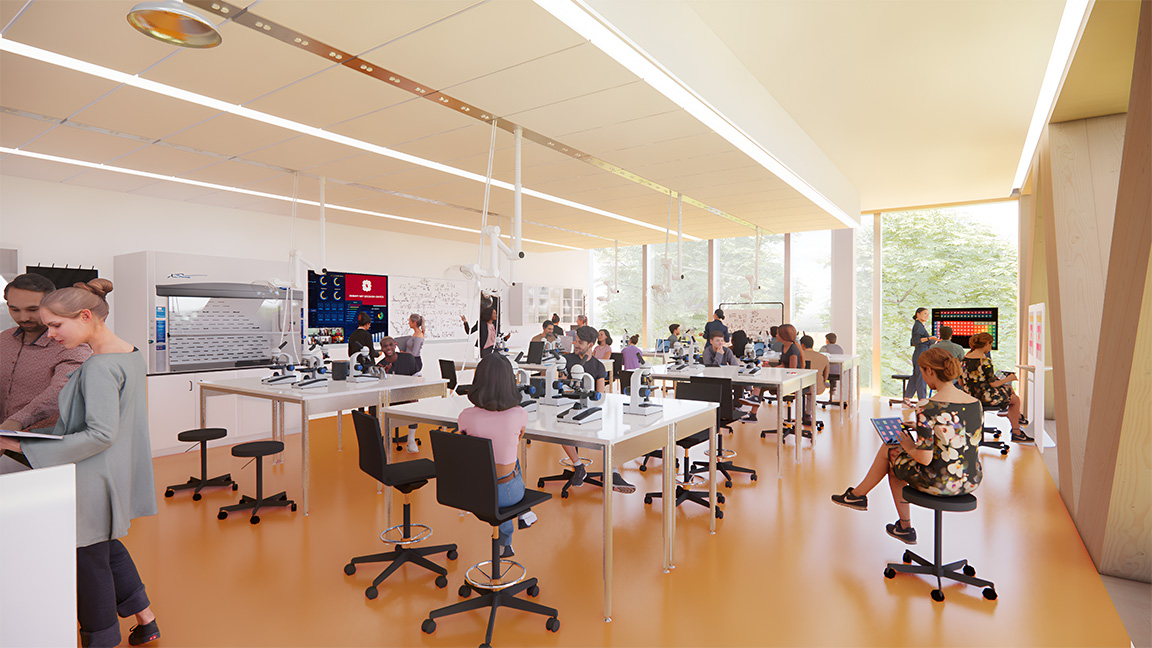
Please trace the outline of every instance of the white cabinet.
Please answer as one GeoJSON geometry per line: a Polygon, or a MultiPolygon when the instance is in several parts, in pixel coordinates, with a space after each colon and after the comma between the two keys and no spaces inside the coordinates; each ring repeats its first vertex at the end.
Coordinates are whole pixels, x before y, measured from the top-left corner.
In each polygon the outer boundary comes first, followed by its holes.
{"type": "Polygon", "coordinates": [[[579,288],[561,288],[517,283],[509,291],[509,323],[514,326],[538,325],[553,314],[560,314],[562,325],[566,328],[574,327],[576,316],[585,314],[584,299],[584,290],[579,288]]]}

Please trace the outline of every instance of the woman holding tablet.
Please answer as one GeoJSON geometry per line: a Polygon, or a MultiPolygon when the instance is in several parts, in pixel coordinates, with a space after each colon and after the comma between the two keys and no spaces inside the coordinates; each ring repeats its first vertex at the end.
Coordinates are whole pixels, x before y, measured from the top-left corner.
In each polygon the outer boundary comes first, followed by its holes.
{"type": "Polygon", "coordinates": [[[983,477],[978,451],[983,425],[983,411],[979,401],[955,387],[952,381],[960,374],[960,362],[945,350],[932,348],[919,355],[918,363],[928,387],[936,390],[934,396],[917,409],[915,418],[918,440],[914,441],[907,431],[901,430],[898,435],[899,445],[880,448],[868,472],[860,484],[832,497],[834,503],[859,510],[867,510],[867,495],[887,475],[891,491],[899,516],[898,522],[885,526],[888,534],[908,544],[916,544],[916,531],[910,526],[909,504],[902,499],[901,492],[905,485],[931,495],[953,496],[973,492],[983,477]]]}

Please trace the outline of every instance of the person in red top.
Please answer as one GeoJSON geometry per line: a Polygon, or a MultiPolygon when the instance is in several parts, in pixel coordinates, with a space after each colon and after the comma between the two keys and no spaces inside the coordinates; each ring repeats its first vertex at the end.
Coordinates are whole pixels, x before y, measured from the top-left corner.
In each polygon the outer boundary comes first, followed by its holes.
{"type": "Polygon", "coordinates": [[[58,419],[58,397],[71,374],[93,353],[86,344],[68,350],[46,336],[47,327],[40,321],[40,301],[55,290],[53,283],[44,276],[33,274],[21,274],[6,285],[3,293],[11,316],[17,326],[0,333],[0,428],[10,430],[22,430],[53,427],[58,419]]]}

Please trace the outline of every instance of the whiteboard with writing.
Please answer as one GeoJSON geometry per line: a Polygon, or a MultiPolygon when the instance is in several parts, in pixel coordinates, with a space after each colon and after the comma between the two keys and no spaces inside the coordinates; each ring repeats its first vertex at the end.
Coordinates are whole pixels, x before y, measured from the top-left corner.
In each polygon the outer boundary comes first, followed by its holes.
{"type": "Polygon", "coordinates": [[[724,322],[730,332],[741,330],[745,331],[748,335],[765,334],[774,326],[779,326],[783,324],[783,313],[781,308],[777,307],[747,309],[725,308],[724,313],[725,317],[724,322]]]}
{"type": "Polygon", "coordinates": [[[388,307],[389,333],[393,336],[407,335],[410,331],[408,320],[411,314],[418,314],[424,317],[427,340],[466,339],[460,315],[470,315],[478,310],[478,294],[474,283],[466,280],[411,277],[389,275],[389,300],[388,307]]]}

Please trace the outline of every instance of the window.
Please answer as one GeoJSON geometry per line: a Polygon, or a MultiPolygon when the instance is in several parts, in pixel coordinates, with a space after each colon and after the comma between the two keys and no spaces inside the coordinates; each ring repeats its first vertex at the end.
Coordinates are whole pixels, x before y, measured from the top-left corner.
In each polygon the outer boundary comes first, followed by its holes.
{"type": "Polygon", "coordinates": [[[668,324],[679,323],[682,328],[682,334],[688,334],[690,328],[697,335],[701,335],[709,314],[716,307],[708,304],[708,282],[709,278],[708,245],[706,241],[683,242],[681,272],[683,279],[676,278],[677,264],[677,247],[675,242],[669,243],[666,256],[664,244],[649,245],[649,307],[651,315],[650,345],[657,339],[668,337],[668,324]],[[669,281],[669,274],[674,277],[669,281]]]}
{"type": "Polygon", "coordinates": [[[642,331],[642,299],[643,295],[642,266],[642,246],[628,246],[617,249],[613,247],[592,250],[593,268],[593,297],[595,301],[593,326],[609,330],[614,339],[623,339],[624,333],[637,334],[642,331]]]}
{"type": "Polygon", "coordinates": [[[792,323],[801,334],[805,333],[820,341],[831,327],[831,230],[792,233],[791,252],[793,287],[793,301],[790,318],[792,323]]]}
{"type": "Polygon", "coordinates": [[[859,371],[861,388],[870,388],[872,376],[873,293],[874,241],[874,214],[862,214],[860,224],[856,231],[856,329],[855,352],[860,356],[859,371]]]}
{"type": "Polygon", "coordinates": [[[720,303],[732,303],[764,301],[783,302],[785,292],[784,271],[783,235],[766,234],[761,236],[759,263],[759,290],[753,290],[752,283],[756,267],[755,245],[757,237],[753,236],[717,240],[715,244],[717,253],[719,270],[718,283],[720,303]]]}

